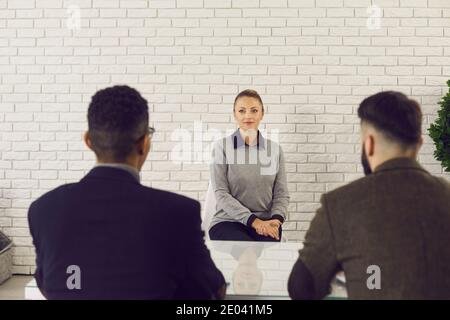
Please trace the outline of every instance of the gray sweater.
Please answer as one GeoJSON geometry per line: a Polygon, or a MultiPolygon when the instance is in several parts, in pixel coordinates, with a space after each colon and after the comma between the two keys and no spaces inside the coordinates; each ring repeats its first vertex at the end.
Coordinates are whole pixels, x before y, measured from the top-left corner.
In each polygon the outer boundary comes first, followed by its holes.
{"type": "Polygon", "coordinates": [[[281,147],[275,142],[264,138],[258,132],[258,145],[250,146],[245,144],[238,130],[232,135],[221,140],[214,144],[211,168],[211,181],[216,200],[216,211],[211,221],[210,228],[218,223],[227,221],[232,222],[238,222],[250,226],[257,217],[264,220],[274,218],[284,222],[288,210],[289,198],[283,153],[281,147]]]}

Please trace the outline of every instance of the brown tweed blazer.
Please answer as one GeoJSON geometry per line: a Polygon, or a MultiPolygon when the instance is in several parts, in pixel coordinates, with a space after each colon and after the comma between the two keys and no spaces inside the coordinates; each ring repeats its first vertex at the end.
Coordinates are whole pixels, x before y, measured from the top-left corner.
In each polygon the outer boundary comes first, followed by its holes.
{"type": "MultiPolygon", "coordinates": [[[[434,177],[422,168],[414,159],[398,158],[387,161],[376,168],[374,173],[321,196],[321,207],[312,221],[299,257],[311,274],[313,279],[315,298],[323,298],[329,291],[329,285],[336,272],[342,269],[345,273],[349,298],[360,299],[450,299],[450,184],[445,179],[434,177]],[[369,289],[366,282],[374,272],[368,272],[367,268],[373,264],[380,268],[381,289],[369,289]]],[[[297,272],[294,265],[293,273],[297,272]]]]}

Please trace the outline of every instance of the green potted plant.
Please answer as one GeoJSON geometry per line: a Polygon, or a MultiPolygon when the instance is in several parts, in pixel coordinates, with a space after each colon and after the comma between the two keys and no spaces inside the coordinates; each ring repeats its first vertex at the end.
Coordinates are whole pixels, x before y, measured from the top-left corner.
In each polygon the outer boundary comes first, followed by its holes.
{"type": "Polygon", "coordinates": [[[449,92],[445,95],[439,103],[440,107],[438,113],[438,117],[428,130],[431,138],[434,142],[436,149],[434,152],[434,156],[436,160],[440,161],[443,167],[446,172],[450,172],[450,79],[447,83],[449,88],[449,92]]]}

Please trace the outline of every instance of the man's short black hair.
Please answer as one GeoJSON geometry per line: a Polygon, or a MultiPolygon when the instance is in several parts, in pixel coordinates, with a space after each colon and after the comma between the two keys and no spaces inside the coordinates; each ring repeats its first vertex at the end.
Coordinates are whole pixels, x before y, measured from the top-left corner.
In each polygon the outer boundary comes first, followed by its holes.
{"type": "Polygon", "coordinates": [[[90,139],[92,143],[92,147],[98,158],[122,162],[129,156],[135,143],[140,139],[144,137],[148,130],[148,126],[149,118],[147,101],[141,96],[137,90],[127,86],[113,86],[99,91],[93,96],[88,109],[88,127],[90,139]]]}
{"type": "Polygon", "coordinates": [[[366,121],[380,131],[390,140],[396,142],[404,148],[408,148],[416,145],[420,142],[421,136],[422,113],[419,104],[414,100],[410,99],[402,93],[393,91],[384,91],[371,96],[363,100],[358,109],[358,115],[362,121],[366,121]]]}

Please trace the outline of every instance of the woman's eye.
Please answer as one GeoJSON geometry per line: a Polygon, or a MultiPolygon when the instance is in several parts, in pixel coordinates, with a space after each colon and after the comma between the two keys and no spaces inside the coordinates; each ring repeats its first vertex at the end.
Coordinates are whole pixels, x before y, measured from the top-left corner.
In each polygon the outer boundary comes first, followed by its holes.
{"type": "Polygon", "coordinates": [[[239,110],[240,114],[241,113],[245,112],[243,110],[239,110]]]}
{"type": "Polygon", "coordinates": [[[251,111],[254,113],[257,113],[259,111],[255,109],[251,111]]]}

